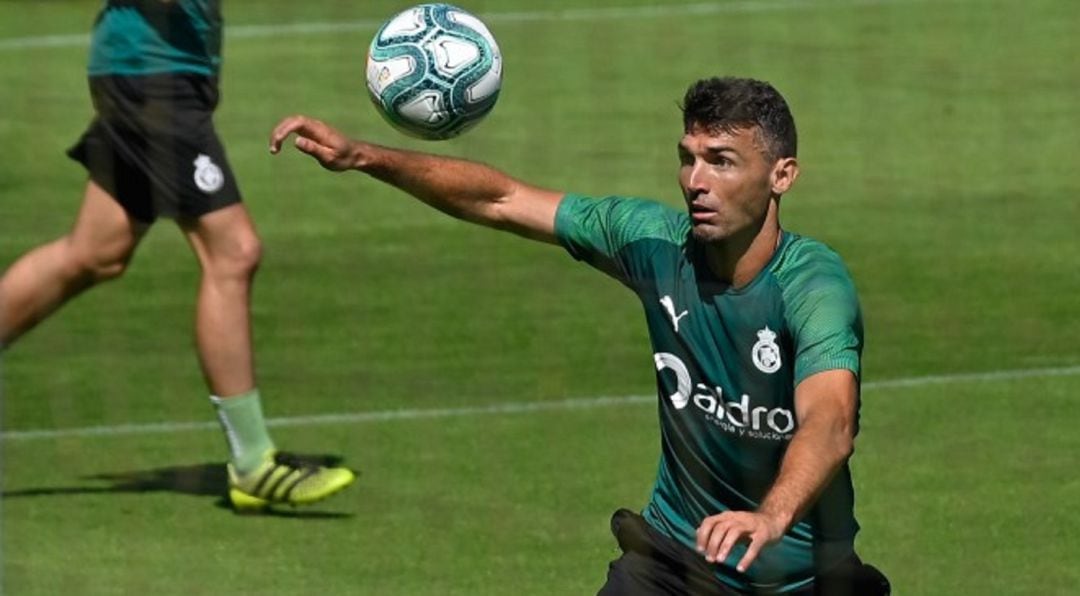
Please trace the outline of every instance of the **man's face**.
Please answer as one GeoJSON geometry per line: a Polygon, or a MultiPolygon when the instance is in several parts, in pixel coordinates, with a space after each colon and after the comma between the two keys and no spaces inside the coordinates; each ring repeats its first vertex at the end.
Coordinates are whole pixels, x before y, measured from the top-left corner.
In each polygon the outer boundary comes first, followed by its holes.
{"type": "Polygon", "coordinates": [[[702,242],[716,242],[731,238],[748,231],[756,232],[767,212],[771,196],[781,194],[791,183],[777,185],[777,171],[782,170],[786,161],[794,165],[794,160],[768,160],[757,127],[740,128],[731,133],[719,131],[713,132],[701,127],[694,127],[683,136],[678,145],[680,163],[679,182],[688,206],[694,237],[702,242]]]}

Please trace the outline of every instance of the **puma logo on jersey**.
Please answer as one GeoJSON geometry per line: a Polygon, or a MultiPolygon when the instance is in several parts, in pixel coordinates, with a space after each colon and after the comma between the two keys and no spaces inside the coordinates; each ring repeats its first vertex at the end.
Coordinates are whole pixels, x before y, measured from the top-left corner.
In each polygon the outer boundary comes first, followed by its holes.
{"type": "Polygon", "coordinates": [[[679,320],[688,314],[688,310],[683,310],[680,314],[676,315],[674,301],[670,296],[665,295],[659,300],[660,304],[664,307],[670,318],[675,332],[678,333],[679,327],[679,320]]]}

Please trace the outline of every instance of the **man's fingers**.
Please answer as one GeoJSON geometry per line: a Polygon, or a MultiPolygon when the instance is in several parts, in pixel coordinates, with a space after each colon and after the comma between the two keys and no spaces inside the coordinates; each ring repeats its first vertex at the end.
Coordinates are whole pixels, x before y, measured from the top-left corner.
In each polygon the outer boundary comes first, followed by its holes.
{"type": "Polygon", "coordinates": [[[331,148],[321,144],[307,137],[299,136],[294,143],[297,149],[306,154],[316,159],[319,163],[325,167],[330,168],[336,158],[335,151],[331,148]]]}
{"type": "Polygon", "coordinates": [[[756,514],[730,511],[704,519],[697,531],[696,540],[698,552],[703,553],[707,562],[720,564],[727,560],[735,546],[741,543],[748,543],[746,551],[735,566],[739,572],[745,572],[756,559],[762,549],[779,537],[771,538],[770,530],[765,519],[756,514]]]}
{"type": "Polygon", "coordinates": [[[756,558],[766,541],[764,536],[758,533],[751,534],[751,540],[746,552],[737,564],[736,569],[740,572],[745,572],[756,558]]]}
{"type": "Polygon", "coordinates": [[[706,561],[710,563],[718,562],[715,555],[723,538],[726,534],[726,527],[719,525],[714,528],[705,547],[704,556],[706,561]]]}
{"type": "Polygon", "coordinates": [[[299,150],[307,154],[318,157],[320,154],[325,152],[326,147],[321,145],[310,138],[298,136],[294,143],[299,150]]]}
{"type": "Polygon", "coordinates": [[[698,552],[704,554],[707,561],[712,563],[725,536],[737,520],[730,511],[719,514],[705,518],[699,526],[696,532],[696,545],[698,552]]]}
{"type": "Polygon", "coordinates": [[[270,140],[270,151],[275,154],[279,152],[283,141],[293,132],[301,126],[304,117],[299,115],[295,115],[283,119],[275,126],[271,133],[270,140]]]}
{"type": "Polygon", "coordinates": [[[282,144],[289,135],[295,133],[299,136],[313,138],[321,141],[326,135],[326,126],[321,122],[302,115],[295,115],[283,119],[274,129],[271,134],[270,149],[273,154],[279,152],[282,144]]]}
{"type": "Polygon", "coordinates": [[[748,529],[741,526],[729,529],[726,533],[724,539],[720,542],[714,558],[716,562],[721,562],[725,561],[734,545],[750,533],[748,529]]]}
{"type": "Polygon", "coordinates": [[[725,522],[719,523],[714,526],[705,551],[705,557],[707,561],[711,563],[715,562],[718,563],[723,561],[723,558],[718,556],[723,544],[727,541],[737,539],[739,535],[739,530],[733,526],[731,519],[725,522]]]}
{"type": "Polygon", "coordinates": [[[701,524],[697,529],[696,534],[696,545],[699,552],[704,553],[707,547],[711,531],[713,527],[717,522],[717,516],[712,516],[704,519],[701,524]]]}
{"type": "Polygon", "coordinates": [[[270,151],[274,154],[279,153],[283,142],[291,135],[296,134],[295,146],[298,150],[314,158],[324,167],[337,171],[344,168],[339,164],[340,156],[340,135],[321,121],[301,115],[295,115],[283,119],[273,130],[270,137],[270,151]]]}

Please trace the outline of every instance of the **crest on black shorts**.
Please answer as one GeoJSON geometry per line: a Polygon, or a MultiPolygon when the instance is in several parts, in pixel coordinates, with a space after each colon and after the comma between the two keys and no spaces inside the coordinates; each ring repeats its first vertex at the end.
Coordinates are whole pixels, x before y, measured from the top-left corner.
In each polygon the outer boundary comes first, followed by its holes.
{"type": "Polygon", "coordinates": [[[196,160],[193,162],[195,167],[194,177],[194,181],[197,187],[205,193],[210,194],[216,192],[221,189],[224,183],[224,176],[220,167],[213,162],[209,155],[199,154],[196,160]]]}

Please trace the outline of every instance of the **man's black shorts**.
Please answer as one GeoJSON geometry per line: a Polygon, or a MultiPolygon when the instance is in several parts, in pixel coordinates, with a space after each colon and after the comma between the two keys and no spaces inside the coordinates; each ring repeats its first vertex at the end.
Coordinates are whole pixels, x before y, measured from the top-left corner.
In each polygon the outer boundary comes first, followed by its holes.
{"type": "MultiPolygon", "coordinates": [[[[702,556],[651,527],[640,515],[621,508],[611,519],[611,528],[624,554],[610,564],[606,583],[597,596],[649,596],[672,595],[705,596],[737,596],[741,594],[717,580],[702,556]]],[[[789,593],[793,596],[888,596],[890,592],[889,581],[875,567],[864,564],[853,553],[851,558],[837,567],[816,577],[812,586],[789,593]]]]}
{"type": "Polygon", "coordinates": [[[240,201],[240,192],[221,143],[213,127],[212,115],[218,101],[217,78],[183,73],[141,76],[95,76],[88,79],[96,116],[78,142],[68,151],[68,155],[86,167],[92,180],[108,192],[136,219],[149,223],[159,216],[174,218],[195,218],[240,201]]]}

